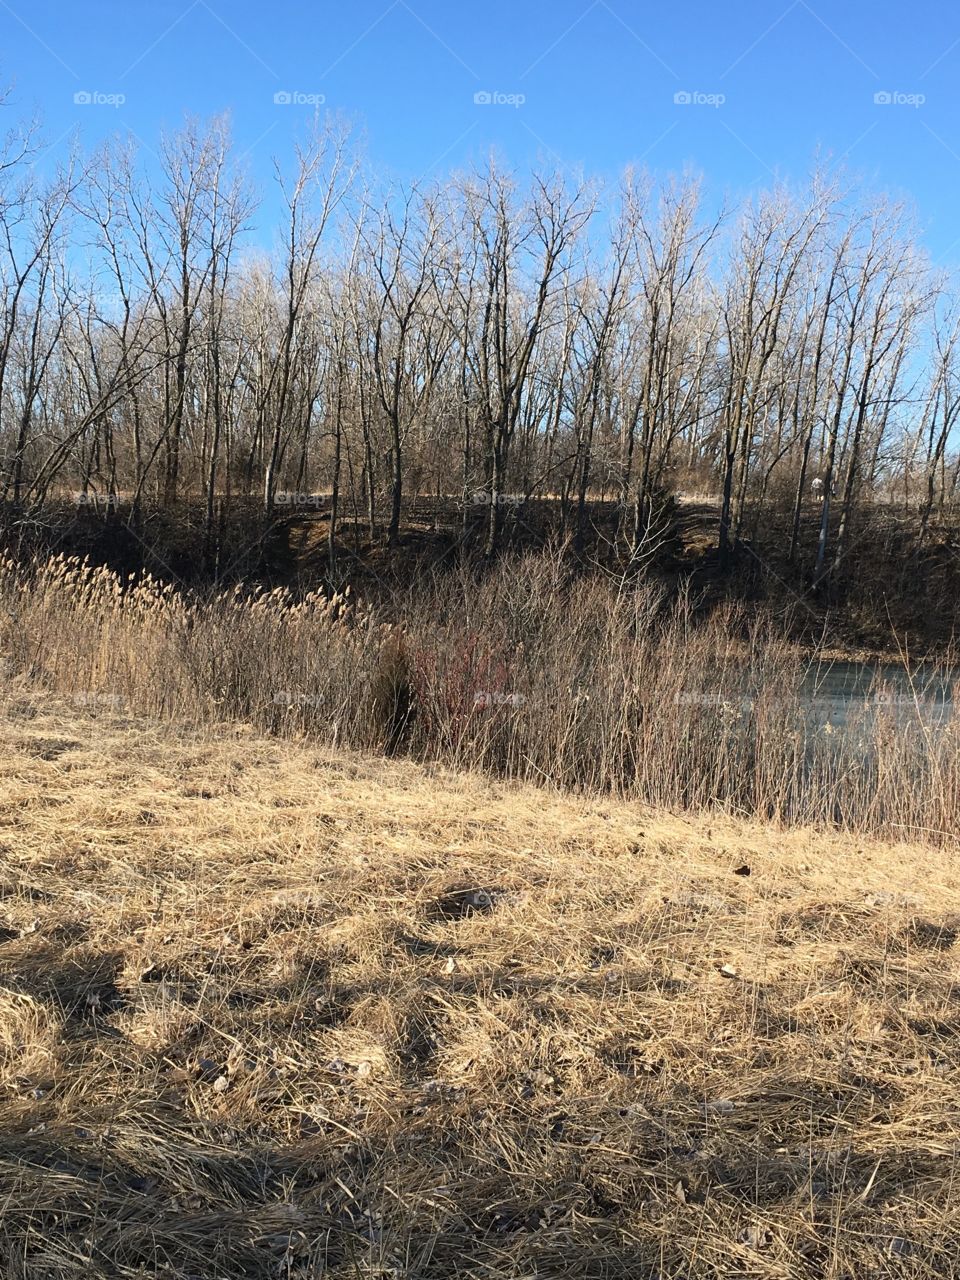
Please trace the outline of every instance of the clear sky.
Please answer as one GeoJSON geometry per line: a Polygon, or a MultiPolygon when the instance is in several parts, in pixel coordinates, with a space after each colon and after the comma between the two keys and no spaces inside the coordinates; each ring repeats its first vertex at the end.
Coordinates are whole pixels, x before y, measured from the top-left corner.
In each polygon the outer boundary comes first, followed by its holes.
{"type": "Polygon", "coordinates": [[[611,178],[630,162],[662,173],[693,167],[719,196],[808,172],[817,153],[841,162],[871,185],[914,200],[931,255],[946,265],[960,264],[960,4],[938,0],[748,0],[723,3],[620,0],[483,0],[353,0],[304,4],[274,0],[0,0],[0,81],[13,86],[13,111],[40,109],[52,158],[64,150],[78,125],[87,144],[111,132],[132,130],[146,147],[155,147],[161,129],[177,127],[186,113],[204,116],[229,109],[238,146],[256,180],[267,186],[275,154],[289,153],[291,141],[313,109],[311,96],[356,121],[365,134],[368,160],[377,169],[410,180],[480,160],[493,148],[518,169],[545,160],[611,178]]]}

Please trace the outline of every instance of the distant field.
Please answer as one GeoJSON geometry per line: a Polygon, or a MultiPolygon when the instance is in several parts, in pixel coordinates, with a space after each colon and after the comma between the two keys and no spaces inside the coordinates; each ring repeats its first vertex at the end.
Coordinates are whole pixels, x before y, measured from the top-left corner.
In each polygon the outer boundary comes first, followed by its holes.
{"type": "Polygon", "coordinates": [[[797,831],[785,834],[720,818],[686,822],[639,809],[257,737],[244,729],[190,732],[102,710],[95,717],[22,688],[0,715],[0,1272],[11,1280],[94,1277],[589,1277],[927,1277],[957,1275],[960,1052],[960,873],[954,853],[797,831]]]}

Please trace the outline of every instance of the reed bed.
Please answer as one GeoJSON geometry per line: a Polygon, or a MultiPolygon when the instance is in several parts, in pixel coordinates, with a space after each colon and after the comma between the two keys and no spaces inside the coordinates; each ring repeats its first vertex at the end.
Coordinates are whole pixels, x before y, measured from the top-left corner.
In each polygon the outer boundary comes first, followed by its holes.
{"type": "Polygon", "coordinates": [[[478,578],[467,570],[447,574],[370,604],[340,593],[233,590],[193,596],[147,577],[124,581],[108,570],[63,557],[27,567],[0,562],[3,652],[9,669],[91,708],[122,707],[132,714],[204,725],[240,720],[270,733],[488,771],[496,776],[630,798],[671,811],[727,810],[780,824],[835,826],[848,831],[949,843],[960,835],[960,726],[955,719],[939,725],[923,714],[920,676],[904,661],[905,687],[917,689],[916,707],[869,698],[841,730],[812,709],[806,691],[822,660],[791,647],[769,620],[750,618],[730,606],[701,619],[690,601],[668,604],[656,588],[572,576],[562,561],[541,553],[478,578]]]}

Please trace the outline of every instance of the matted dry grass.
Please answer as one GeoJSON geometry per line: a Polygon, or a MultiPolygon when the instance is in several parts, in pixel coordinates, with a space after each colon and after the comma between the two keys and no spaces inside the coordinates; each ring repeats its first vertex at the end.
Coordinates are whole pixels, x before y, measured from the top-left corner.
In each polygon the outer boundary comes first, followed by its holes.
{"type": "Polygon", "coordinates": [[[689,821],[437,771],[258,738],[240,728],[190,733],[104,711],[94,716],[26,691],[10,697],[0,720],[0,1272],[5,1277],[532,1277],[928,1277],[960,1274],[958,1172],[960,1129],[960,875],[951,854],[802,832],[776,833],[722,819],[689,821]]]}

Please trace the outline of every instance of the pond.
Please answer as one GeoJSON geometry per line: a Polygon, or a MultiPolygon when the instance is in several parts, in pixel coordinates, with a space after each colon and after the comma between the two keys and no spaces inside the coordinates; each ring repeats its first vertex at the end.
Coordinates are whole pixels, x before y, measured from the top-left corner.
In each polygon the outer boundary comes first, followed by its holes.
{"type": "Polygon", "coordinates": [[[871,712],[881,713],[897,721],[917,723],[932,728],[941,727],[949,723],[954,713],[954,691],[960,675],[931,664],[918,666],[909,675],[900,664],[843,661],[811,665],[802,683],[801,692],[812,716],[835,728],[843,728],[849,720],[871,718],[871,712]]]}

